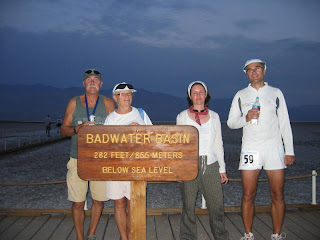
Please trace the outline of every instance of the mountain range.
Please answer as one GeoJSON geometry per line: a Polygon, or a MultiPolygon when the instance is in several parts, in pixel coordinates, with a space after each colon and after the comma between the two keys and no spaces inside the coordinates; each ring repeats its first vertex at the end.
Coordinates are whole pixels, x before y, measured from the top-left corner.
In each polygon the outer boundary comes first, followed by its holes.
{"type": "MultiPolygon", "coordinates": [[[[39,84],[35,85],[14,85],[0,84],[0,121],[43,121],[46,116],[50,115],[53,121],[59,116],[63,117],[66,105],[70,99],[74,96],[83,94],[84,88],[58,88],[39,84]]],[[[137,89],[137,93],[133,96],[133,106],[143,108],[150,117],[152,121],[175,121],[177,114],[188,107],[186,98],[177,97],[159,92],[153,92],[142,89],[137,89]]],[[[298,106],[292,107],[288,106],[291,121],[320,121],[320,105],[308,105],[306,106],[298,106]]],[[[210,103],[210,109],[214,110],[220,115],[221,121],[226,121],[231,103],[232,98],[217,99],[213,98],[210,103]]],[[[111,97],[112,89],[102,89],[100,94],[111,97]]]]}

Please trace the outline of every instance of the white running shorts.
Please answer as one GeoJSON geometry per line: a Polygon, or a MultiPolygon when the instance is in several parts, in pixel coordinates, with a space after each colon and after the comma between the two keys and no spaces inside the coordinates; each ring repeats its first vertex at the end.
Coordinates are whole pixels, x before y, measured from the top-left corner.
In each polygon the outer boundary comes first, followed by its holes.
{"type": "Polygon", "coordinates": [[[276,147],[269,149],[258,150],[250,149],[242,149],[240,157],[239,170],[257,170],[255,169],[274,170],[283,169],[286,167],[284,163],[284,159],[285,155],[283,146],[278,146],[280,147],[276,147]]]}

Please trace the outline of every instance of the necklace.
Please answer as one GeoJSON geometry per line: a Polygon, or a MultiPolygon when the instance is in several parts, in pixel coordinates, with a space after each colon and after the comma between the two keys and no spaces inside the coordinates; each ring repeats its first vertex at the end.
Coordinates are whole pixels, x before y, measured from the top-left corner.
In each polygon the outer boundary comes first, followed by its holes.
{"type": "Polygon", "coordinates": [[[85,93],[85,97],[86,109],[87,113],[88,121],[92,121],[93,123],[95,116],[94,116],[99,100],[99,95],[98,97],[95,104],[94,108],[91,115],[89,115],[89,110],[87,98],[85,93]]]}
{"type": "Polygon", "coordinates": [[[206,109],[201,110],[199,111],[195,109],[192,110],[195,112],[205,112],[206,109]]]}

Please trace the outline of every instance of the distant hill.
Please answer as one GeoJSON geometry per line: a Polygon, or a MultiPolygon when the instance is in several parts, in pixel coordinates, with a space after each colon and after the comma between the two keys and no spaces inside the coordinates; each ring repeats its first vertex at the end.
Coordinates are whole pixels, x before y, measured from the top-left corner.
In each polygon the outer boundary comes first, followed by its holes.
{"type": "MultiPolygon", "coordinates": [[[[0,120],[19,121],[42,121],[48,113],[53,121],[60,115],[64,115],[65,108],[69,100],[74,96],[82,94],[84,92],[83,88],[64,88],[64,89],[41,85],[12,85],[0,84],[0,120]]],[[[136,89],[139,91],[134,95],[133,106],[138,107],[142,107],[148,114],[153,121],[175,121],[177,114],[188,107],[186,98],[181,98],[166,94],[157,92],[152,92],[142,89],[136,89]]],[[[313,106],[302,106],[289,108],[290,117],[292,121],[320,121],[320,104],[313,106]]],[[[210,103],[210,108],[219,113],[221,121],[226,121],[232,99],[213,99],[210,103]]],[[[100,93],[111,98],[111,87],[110,89],[102,90],[100,93]]]]}

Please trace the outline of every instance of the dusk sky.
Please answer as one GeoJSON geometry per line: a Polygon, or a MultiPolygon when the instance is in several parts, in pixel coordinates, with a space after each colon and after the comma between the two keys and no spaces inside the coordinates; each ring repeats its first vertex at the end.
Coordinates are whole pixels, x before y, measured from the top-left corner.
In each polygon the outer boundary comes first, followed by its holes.
{"type": "Polygon", "coordinates": [[[95,1],[73,0],[2,0],[0,4],[0,56],[1,76],[0,84],[25,84],[29,85],[38,83],[61,88],[70,87],[81,87],[83,72],[89,68],[95,68],[101,71],[104,83],[103,89],[109,89],[119,82],[130,82],[137,88],[179,96],[185,96],[188,84],[193,81],[198,80],[206,82],[213,98],[232,98],[236,92],[249,84],[242,68],[246,60],[252,58],[259,58],[267,62],[266,81],[272,86],[279,87],[284,93],[289,106],[320,104],[320,0],[271,0],[267,1],[231,0],[176,1],[172,0],[123,0],[113,1],[103,0],[95,1]]]}

